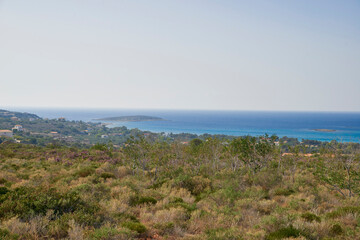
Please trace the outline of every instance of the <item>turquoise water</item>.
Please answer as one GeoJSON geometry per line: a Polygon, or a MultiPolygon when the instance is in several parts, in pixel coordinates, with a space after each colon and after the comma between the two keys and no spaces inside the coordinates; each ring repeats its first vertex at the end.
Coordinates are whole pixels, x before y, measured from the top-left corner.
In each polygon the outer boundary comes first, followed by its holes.
{"type": "Polygon", "coordinates": [[[92,121],[97,118],[112,117],[131,115],[144,115],[160,117],[168,121],[127,122],[115,122],[109,127],[125,126],[129,128],[137,128],[154,132],[179,133],[190,133],[201,134],[205,133],[214,134],[223,134],[237,136],[249,135],[256,136],[262,135],[266,133],[270,135],[275,134],[280,137],[286,136],[301,139],[308,139],[324,141],[328,141],[335,140],[345,142],[360,142],[360,113],[318,112],[290,112],[244,111],[185,111],[163,110],[113,110],[55,109],[8,109],[35,113],[42,117],[53,118],[64,117],[70,120],[75,120],[92,121]],[[312,129],[332,129],[337,130],[334,132],[321,132],[315,131],[312,129]]]}

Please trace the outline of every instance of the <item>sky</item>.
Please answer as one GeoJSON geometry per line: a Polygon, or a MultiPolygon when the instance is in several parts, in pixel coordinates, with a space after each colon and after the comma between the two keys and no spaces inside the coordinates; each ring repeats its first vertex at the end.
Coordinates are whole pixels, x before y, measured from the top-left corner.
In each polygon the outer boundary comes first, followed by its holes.
{"type": "Polygon", "coordinates": [[[360,0],[246,0],[206,0],[152,0],[60,0],[0,0],[0,108],[25,107],[172,109],[310,111],[360,111],[360,0]]]}

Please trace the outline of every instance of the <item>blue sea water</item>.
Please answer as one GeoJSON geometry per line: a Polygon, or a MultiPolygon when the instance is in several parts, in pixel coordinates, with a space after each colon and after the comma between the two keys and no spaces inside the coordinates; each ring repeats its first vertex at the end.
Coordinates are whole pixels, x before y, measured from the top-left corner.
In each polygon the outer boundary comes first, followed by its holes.
{"type": "Polygon", "coordinates": [[[125,126],[129,128],[137,128],[141,130],[146,130],[154,132],[179,133],[190,133],[201,134],[205,133],[214,134],[223,134],[237,136],[251,135],[254,136],[264,135],[266,133],[270,135],[275,134],[280,137],[286,136],[300,139],[308,139],[324,141],[336,140],[342,142],[360,142],[360,112],[285,112],[263,111],[212,111],[168,110],[134,110],[122,109],[118,110],[90,109],[43,109],[18,108],[9,110],[30,112],[45,118],[53,118],[64,117],[69,120],[93,121],[98,118],[123,116],[132,115],[144,115],[164,118],[167,121],[123,122],[114,122],[109,127],[125,126]],[[334,132],[321,132],[315,131],[312,129],[332,129],[337,130],[334,132]]]}

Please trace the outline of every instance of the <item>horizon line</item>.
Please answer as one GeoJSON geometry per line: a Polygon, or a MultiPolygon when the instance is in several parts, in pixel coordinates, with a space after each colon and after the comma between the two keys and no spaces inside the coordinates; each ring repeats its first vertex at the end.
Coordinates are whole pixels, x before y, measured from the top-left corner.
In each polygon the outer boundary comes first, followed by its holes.
{"type": "Polygon", "coordinates": [[[291,112],[316,113],[314,112],[321,113],[360,113],[360,111],[334,110],[288,110],[284,109],[280,110],[270,110],[262,109],[258,110],[250,109],[194,109],[178,108],[174,109],[168,108],[128,108],[124,107],[120,108],[112,107],[83,107],[77,106],[73,107],[59,106],[37,106],[33,107],[27,106],[0,106],[0,109],[6,110],[11,109],[17,110],[26,109],[36,109],[51,110],[49,109],[58,110],[114,110],[129,110],[152,111],[150,110],[159,111],[201,111],[206,112],[204,111],[233,112],[291,112]]]}

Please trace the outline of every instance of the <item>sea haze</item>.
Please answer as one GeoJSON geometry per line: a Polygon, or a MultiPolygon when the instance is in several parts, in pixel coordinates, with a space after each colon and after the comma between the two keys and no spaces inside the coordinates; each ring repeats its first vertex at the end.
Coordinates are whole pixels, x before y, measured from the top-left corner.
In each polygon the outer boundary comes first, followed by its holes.
{"type": "Polygon", "coordinates": [[[286,136],[300,139],[308,139],[324,141],[329,141],[334,140],[346,142],[360,142],[360,113],[320,112],[283,112],[261,111],[196,111],[174,110],[115,110],[73,109],[45,109],[17,108],[8,110],[24,111],[36,114],[44,118],[51,118],[64,117],[69,120],[95,121],[93,119],[124,116],[139,115],[143,115],[162,118],[168,121],[121,122],[113,122],[109,127],[125,126],[129,128],[136,128],[155,132],[178,133],[190,133],[201,134],[205,133],[214,134],[223,134],[237,136],[249,135],[256,136],[262,135],[266,133],[270,135],[275,134],[280,137],[286,136]],[[324,132],[314,131],[314,129],[332,129],[336,132],[324,132]]]}

